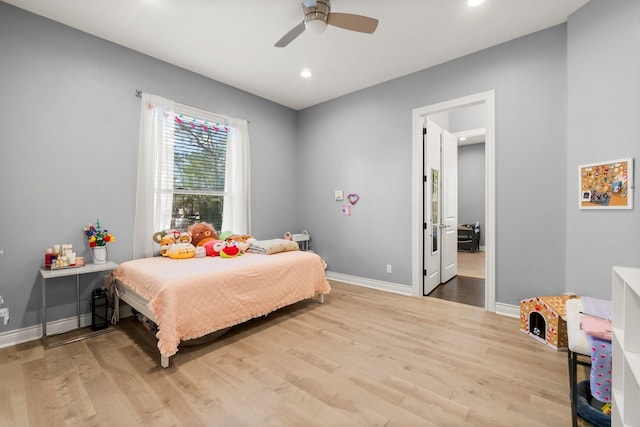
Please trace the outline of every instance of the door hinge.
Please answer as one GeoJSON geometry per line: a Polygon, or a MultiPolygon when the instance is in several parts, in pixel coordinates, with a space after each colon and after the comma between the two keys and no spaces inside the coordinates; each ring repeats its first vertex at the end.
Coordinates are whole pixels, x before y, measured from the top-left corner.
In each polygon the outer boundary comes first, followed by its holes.
{"type": "Polygon", "coordinates": [[[423,276],[427,276],[427,270],[425,269],[423,269],[423,276]]]}
{"type": "Polygon", "coordinates": [[[423,229],[426,230],[427,228],[427,224],[425,223],[423,223],[423,229]]]}
{"type": "Polygon", "coordinates": [[[426,183],[427,181],[427,177],[425,174],[423,177],[423,182],[426,183]]]}
{"type": "Polygon", "coordinates": [[[427,135],[427,128],[423,128],[423,135],[427,135]]]}

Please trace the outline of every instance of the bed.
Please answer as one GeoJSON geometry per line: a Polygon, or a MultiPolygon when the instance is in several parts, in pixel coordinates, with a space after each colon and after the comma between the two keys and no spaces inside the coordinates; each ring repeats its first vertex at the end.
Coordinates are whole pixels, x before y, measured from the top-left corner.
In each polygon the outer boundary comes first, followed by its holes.
{"type": "Polygon", "coordinates": [[[322,304],[324,295],[330,292],[331,288],[325,277],[326,263],[315,253],[303,251],[288,251],[269,255],[249,253],[232,258],[212,257],[181,259],[172,259],[165,257],[142,258],[122,263],[113,272],[117,308],[120,299],[156,323],[158,327],[157,336],[162,368],[168,367],[170,357],[177,353],[180,342],[195,339],[267,314],[281,308],[303,300],[316,297],[322,304]]]}

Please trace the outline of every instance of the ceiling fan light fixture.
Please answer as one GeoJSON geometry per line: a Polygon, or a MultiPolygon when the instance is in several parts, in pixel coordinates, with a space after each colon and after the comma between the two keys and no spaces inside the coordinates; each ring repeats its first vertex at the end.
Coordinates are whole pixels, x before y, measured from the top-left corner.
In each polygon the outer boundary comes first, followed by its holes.
{"type": "Polygon", "coordinates": [[[305,30],[315,34],[320,34],[325,31],[325,30],[327,26],[326,22],[321,20],[315,19],[311,20],[305,21],[305,30]]]}

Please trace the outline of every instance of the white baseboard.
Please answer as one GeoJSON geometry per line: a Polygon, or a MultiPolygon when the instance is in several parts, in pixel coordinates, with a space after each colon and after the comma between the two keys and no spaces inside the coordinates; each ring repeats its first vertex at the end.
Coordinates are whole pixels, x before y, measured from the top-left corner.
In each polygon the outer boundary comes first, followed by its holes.
{"type": "Polygon", "coordinates": [[[333,272],[326,272],[327,279],[334,280],[350,284],[381,290],[387,291],[404,295],[411,296],[412,294],[412,290],[411,286],[403,285],[395,283],[381,281],[354,276],[347,275],[333,272]]]}
{"type": "Polygon", "coordinates": [[[20,344],[22,343],[39,339],[42,337],[42,329],[41,325],[37,325],[39,326],[34,326],[10,331],[6,332],[0,334],[0,348],[8,347],[12,345],[20,344]]]}
{"type": "MultiPolygon", "coordinates": [[[[37,325],[5,332],[0,334],[0,348],[6,347],[40,339],[42,338],[42,325],[37,325]]],[[[47,335],[55,335],[71,331],[77,328],[77,317],[74,317],[48,322],[47,323],[47,335]]],[[[92,317],[91,313],[80,315],[80,327],[90,326],[92,322],[92,317]]],[[[130,307],[123,304],[120,308],[120,318],[131,316],[133,314],[130,307]]]]}
{"type": "Polygon", "coordinates": [[[520,314],[520,308],[519,306],[507,304],[496,302],[496,314],[498,314],[510,317],[519,318],[520,314]]]}
{"type": "MultiPolygon", "coordinates": [[[[346,275],[340,273],[330,272],[326,272],[326,276],[328,279],[365,287],[392,292],[404,295],[411,296],[412,294],[412,290],[410,286],[403,285],[394,283],[375,280],[354,276],[346,275]]],[[[510,317],[519,318],[519,306],[517,306],[496,302],[496,314],[502,315],[510,317]]]]}
{"type": "MultiPolygon", "coordinates": [[[[35,340],[42,338],[42,325],[38,325],[10,331],[0,334],[0,348],[2,348],[35,340]]],[[[70,331],[77,328],[77,317],[73,317],[54,321],[47,323],[47,335],[54,335],[70,331]]],[[[80,323],[81,327],[87,326],[91,325],[91,313],[80,315],[80,323]]]]}

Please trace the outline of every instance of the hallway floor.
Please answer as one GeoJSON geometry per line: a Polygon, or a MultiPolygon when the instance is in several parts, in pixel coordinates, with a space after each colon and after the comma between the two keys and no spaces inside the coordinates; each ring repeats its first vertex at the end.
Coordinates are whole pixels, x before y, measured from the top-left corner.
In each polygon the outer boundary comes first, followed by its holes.
{"type": "Polygon", "coordinates": [[[428,296],[474,306],[484,308],[485,304],[485,279],[462,276],[458,275],[447,282],[436,287],[428,296]]]}
{"type": "Polygon", "coordinates": [[[458,275],[447,282],[436,287],[428,296],[432,297],[460,303],[484,308],[485,304],[485,251],[471,252],[458,252],[458,275]]]}

